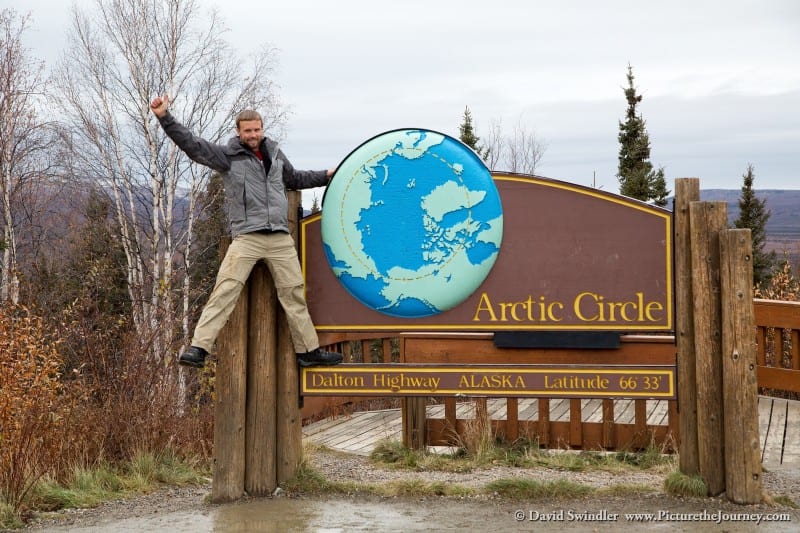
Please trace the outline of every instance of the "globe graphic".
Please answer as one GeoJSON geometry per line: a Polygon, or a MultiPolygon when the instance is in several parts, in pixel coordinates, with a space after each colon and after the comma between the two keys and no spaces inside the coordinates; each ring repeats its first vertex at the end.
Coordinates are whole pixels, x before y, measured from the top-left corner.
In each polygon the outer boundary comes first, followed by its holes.
{"type": "Polygon", "coordinates": [[[337,169],[323,197],[321,231],[326,257],[337,279],[352,296],[369,308],[391,316],[413,318],[434,315],[455,307],[466,299],[483,283],[498,256],[503,232],[503,216],[500,198],[489,171],[477,155],[458,140],[430,130],[404,129],[383,133],[367,141],[347,156],[337,169]]]}

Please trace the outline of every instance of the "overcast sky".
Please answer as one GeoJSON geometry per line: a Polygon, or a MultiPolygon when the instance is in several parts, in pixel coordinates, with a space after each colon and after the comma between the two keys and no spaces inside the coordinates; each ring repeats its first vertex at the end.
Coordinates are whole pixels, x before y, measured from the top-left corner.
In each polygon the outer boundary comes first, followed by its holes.
{"type": "MultiPolygon", "coordinates": [[[[365,140],[384,131],[404,127],[426,128],[457,136],[465,106],[469,106],[478,136],[485,135],[492,120],[501,120],[508,132],[520,120],[548,146],[537,174],[617,192],[618,123],[627,108],[623,93],[627,64],[632,64],[651,143],[651,162],[665,168],[670,190],[676,177],[699,176],[702,188],[739,189],[748,163],[755,165],[755,189],[800,189],[800,2],[796,0],[679,0],[661,1],[475,0],[335,1],[197,0],[205,8],[216,8],[230,30],[228,40],[243,55],[256,46],[270,45],[280,50],[277,77],[281,98],[292,109],[284,150],[297,168],[331,168],[365,140]]],[[[64,45],[70,1],[28,0],[22,8],[17,1],[0,0],[32,15],[28,46],[37,58],[53,62],[64,45]]]]}

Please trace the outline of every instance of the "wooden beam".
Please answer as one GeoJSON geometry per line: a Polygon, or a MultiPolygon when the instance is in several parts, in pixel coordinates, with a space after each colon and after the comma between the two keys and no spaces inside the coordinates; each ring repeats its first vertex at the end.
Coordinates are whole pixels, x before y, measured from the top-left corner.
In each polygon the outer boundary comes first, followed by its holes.
{"type": "Polygon", "coordinates": [[[277,303],[275,287],[269,270],[264,262],[258,262],[251,273],[249,280],[249,328],[247,374],[247,389],[245,443],[245,489],[250,496],[264,496],[272,494],[277,486],[276,465],[277,447],[276,436],[276,398],[277,384],[276,367],[277,334],[276,325],[277,303]]]}
{"type": "MultiPolygon", "coordinates": [[[[277,366],[277,380],[276,407],[277,419],[276,432],[277,446],[276,475],[278,484],[294,477],[302,457],[302,441],[298,366],[289,328],[284,311],[280,309],[277,315],[277,348],[276,352],[277,366]]],[[[288,191],[289,201],[289,227],[296,243],[298,242],[297,227],[297,209],[300,204],[300,191],[288,191]]]]}
{"type": "Polygon", "coordinates": [[[507,422],[506,426],[505,437],[508,442],[513,442],[517,440],[519,436],[518,413],[518,398],[513,398],[509,397],[506,401],[506,418],[507,422]]]}
{"type": "Polygon", "coordinates": [[[215,400],[214,449],[213,477],[211,498],[214,503],[228,502],[239,499],[244,494],[245,472],[245,427],[247,350],[248,288],[246,284],[226,325],[221,331],[217,341],[218,359],[215,381],[216,394],[215,400]]]}
{"type": "Polygon", "coordinates": [[[756,504],[762,501],[762,485],[759,438],[759,421],[756,367],[755,324],[752,287],[753,273],[751,229],[732,229],[721,232],[720,236],[723,379],[723,402],[726,415],[724,419],[726,496],[738,504],[756,504]]]}
{"type": "Polygon", "coordinates": [[[727,204],[723,202],[690,202],[690,242],[692,271],[692,293],[694,305],[694,338],[696,357],[696,373],[698,417],[697,431],[698,437],[699,471],[709,490],[710,495],[716,496],[725,490],[724,441],[722,386],[722,367],[719,235],[727,226],[727,204]]]}
{"type": "Polygon", "coordinates": [[[681,178],[675,180],[674,218],[676,321],[678,408],[680,415],[678,422],[680,427],[679,454],[679,468],[682,473],[692,475],[699,473],[697,429],[696,357],[695,353],[692,284],[692,271],[690,241],[690,203],[700,199],[700,187],[698,178],[681,178]]]}

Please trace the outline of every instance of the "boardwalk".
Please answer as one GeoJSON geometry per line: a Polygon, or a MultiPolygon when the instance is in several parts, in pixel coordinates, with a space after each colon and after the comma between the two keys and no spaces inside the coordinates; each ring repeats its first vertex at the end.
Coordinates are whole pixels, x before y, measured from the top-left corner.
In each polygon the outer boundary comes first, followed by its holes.
{"type": "MultiPolygon", "coordinates": [[[[303,428],[304,439],[335,450],[367,456],[381,439],[401,440],[401,417],[399,409],[384,410],[357,412],[350,415],[319,421],[303,428]]],[[[789,464],[800,467],[800,402],[761,396],[759,400],[759,425],[763,465],[768,468],[775,468],[789,464]]],[[[649,400],[647,404],[647,425],[667,425],[667,406],[665,401],[649,400]]],[[[621,423],[634,423],[633,400],[617,400],[614,405],[615,421],[621,423]]],[[[582,421],[600,421],[602,413],[602,402],[598,400],[583,400],[582,405],[582,421]]],[[[537,399],[519,399],[519,420],[536,420],[538,413],[537,399]]],[[[568,420],[569,400],[550,400],[550,420],[568,420]]],[[[505,399],[489,399],[488,404],[490,419],[505,419],[505,399]]],[[[457,417],[464,419],[474,416],[474,405],[471,401],[458,404],[457,417]]],[[[444,407],[440,405],[428,406],[428,418],[444,418],[444,407]]]]}

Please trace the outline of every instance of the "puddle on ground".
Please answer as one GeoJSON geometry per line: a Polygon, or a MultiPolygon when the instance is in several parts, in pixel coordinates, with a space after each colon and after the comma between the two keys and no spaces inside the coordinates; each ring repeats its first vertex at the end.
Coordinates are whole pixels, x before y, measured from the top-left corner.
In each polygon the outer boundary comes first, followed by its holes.
{"type": "MultiPolygon", "coordinates": [[[[464,515],[469,515],[471,505],[467,502],[447,501],[444,510],[440,501],[391,500],[376,502],[367,502],[335,500],[322,501],[302,499],[275,498],[271,499],[257,499],[246,502],[215,506],[205,506],[198,512],[183,511],[117,520],[105,524],[86,527],[69,528],[69,531],[90,532],[122,532],[167,531],[171,533],[198,532],[295,532],[336,533],[367,531],[456,531],[472,530],[480,524],[483,530],[486,523],[483,516],[466,519],[464,515]],[[447,521],[452,524],[439,527],[438,523],[447,521]]],[[[514,524],[513,516],[504,512],[510,526],[514,524]]]]}
{"type": "MultiPolygon", "coordinates": [[[[590,499],[580,502],[570,501],[562,509],[557,502],[501,502],[446,499],[394,499],[363,501],[356,499],[331,499],[323,500],[276,498],[255,500],[224,505],[203,505],[196,511],[183,511],[116,520],[88,527],[67,528],[73,532],[122,532],[167,531],[171,533],[224,532],[338,533],[368,531],[390,532],[427,531],[441,532],[460,531],[533,531],[540,530],[577,531],[596,531],[612,528],[625,531],[711,531],[746,532],[757,531],[796,532],[800,521],[800,513],[791,512],[791,521],[762,523],[742,521],[725,521],[720,524],[710,520],[666,520],[644,523],[627,520],[622,513],[632,511],[624,499],[610,506],[598,505],[604,509],[592,509],[599,503],[590,499]],[[581,520],[573,517],[579,514],[590,515],[581,520]],[[607,507],[620,507],[612,512],[607,507]],[[615,519],[613,513],[620,513],[615,519]]],[[[702,510],[695,503],[669,505],[669,513],[697,513],[702,510]]],[[[753,509],[743,506],[740,512],[752,514],[753,509]]],[[[64,531],[68,529],[55,528],[50,531],[64,531]]],[[[778,508],[765,512],[781,512],[778,508]]]]}

